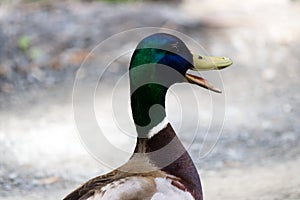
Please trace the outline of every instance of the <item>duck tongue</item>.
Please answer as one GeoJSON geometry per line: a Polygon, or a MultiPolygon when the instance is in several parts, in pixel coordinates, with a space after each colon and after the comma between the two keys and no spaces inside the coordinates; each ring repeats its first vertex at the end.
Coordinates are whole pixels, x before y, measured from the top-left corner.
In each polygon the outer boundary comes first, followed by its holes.
{"type": "Polygon", "coordinates": [[[205,79],[199,76],[194,75],[192,74],[186,73],[185,76],[188,81],[189,82],[197,85],[210,90],[218,93],[222,93],[223,92],[219,89],[215,87],[205,79]]]}

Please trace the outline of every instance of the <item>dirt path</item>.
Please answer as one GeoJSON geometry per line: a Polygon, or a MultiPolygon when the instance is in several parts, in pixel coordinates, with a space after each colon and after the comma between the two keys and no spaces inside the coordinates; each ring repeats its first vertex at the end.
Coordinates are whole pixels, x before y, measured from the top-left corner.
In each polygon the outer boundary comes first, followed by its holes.
{"type": "Polygon", "coordinates": [[[272,165],[264,166],[255,166],[247,168],[226,170],[217,172],[212,174],[203,172],[204,191],[207,200],[218,200],[216,199],[229,200],[235,199],[244,200],[279,200],[283,199],[288,200],[300,200],[300,184],[299,171],[300,159],[294,161],[290,161],[283,163],[273,163],[272,165]]]}
{"type": "MultiPolygon", "coordinates": [[[[69,192],[82,183],[90,178],[102,173],[104,169],[96,162],[91,157],[85,150],[80,143],[72,126],[71,111],[71,105],[57,106],[48,107],[48,112],[42,115],[37,116],[48,102],[44,101],[29,112],[31,117],[25,119],[21,116],[10,115],[8,124],[1,127],[10,130],[10,135],[6,137],[4,144],[9,144],[10,151],[5,148],[0,148],[3,155],[7,154],[5,163],[13,165],[17,163],[17,166],[7,169],[7,172],[2,171],[2,178],[16,183],[11,183],[11,189],[2,194],[1,200],[14,200],[18,199],[31,200],[45,199],[44,200],[60,199],[69,192]],[[31,184],[36,181],[45,183],[42,184],[31,184]],[[28,149],[28,143],[21,141],[31,141],[28,149]],[[9,156],[15,156],[14,159],[9,159],[9,156]],[[70,147],[66,146],[65,140],[70,147]],[[36,151],[29,150],[34,148],[36,151]],[[35,124],[31,123],[35,120],[35,124]]],[[[257,159],[255,152],[264,156],[262,158],[270,161],[265,163],[258,159],[256,163],[241,162],[225,164],[219,169],[214,162],[222,160],[223,156],[213,157],[227,151],[228,146],[232,145],[230,140],[219,142],[211,157],[208,157],[203,160],[199,170],[201,175],[205,197],[206,200],[230,200],[234,199],[243,200],[300,200],[300,182],[299,173],[300,159],[294,156],[292,160],[286,155],[278,155],[270,159],[264,154],[263,149],[253,149],[248,151],[255,153],[248,154],[248,160],[253,160],[257,159]]],[[[239,145],[236,151],[245,151],[245,145],[239,145]]],[[[240,141],[233,138],[233,145],[237,145],[240,141]]],[[[225,135],[225,137],[232,137],[232,135],[225,135]]],[[[6,117],[2,115],[2,120],[6,117]]]]}

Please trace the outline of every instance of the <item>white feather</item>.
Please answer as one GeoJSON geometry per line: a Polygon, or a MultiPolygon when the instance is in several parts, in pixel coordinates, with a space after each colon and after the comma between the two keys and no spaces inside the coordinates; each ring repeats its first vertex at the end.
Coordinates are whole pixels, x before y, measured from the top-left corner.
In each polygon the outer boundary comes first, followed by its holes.
{"type": "Polygon", "coordinates": [[[100,192],[96,194],[92,197],[88,198],[88,200],[122,200],[137,199],[141,199],[150,200],[150,199],[155,191],[155,185],[154,181],[148,178],[135,176],[134,177],[130,177],[122,179],[119,180],[109,184],[102,188],[100,192]]]}
{"type": "Polygon", "coordinates": [[[163,178],[156,178],[155,180],[157,192],[155,193],[151,199],[152,200],[194,200],[194,199],[190,193],[186,191],[181,190],[171,184],[171,180],[163,178]]]}
{"type": "Polygon", "coordinates": [[[150,130],[148,133],[148,138],[150,138],[157,134],[159,132],[166,127],[169,122],[166,116],[162,121],[151,129],[150,130]]]}
{"type": "Polygon", "coordinates": [[[97,193],[93,196],[86,200],[124,200],[133,199],[154,200],[195,200],[189,192],[181,190],[171,184],[171,180],[164,178],[154,178],[156,179],[151,178],[134,176],[135,177],[130,177],[119,180],[109,184],[104,187],[97,193]]]}

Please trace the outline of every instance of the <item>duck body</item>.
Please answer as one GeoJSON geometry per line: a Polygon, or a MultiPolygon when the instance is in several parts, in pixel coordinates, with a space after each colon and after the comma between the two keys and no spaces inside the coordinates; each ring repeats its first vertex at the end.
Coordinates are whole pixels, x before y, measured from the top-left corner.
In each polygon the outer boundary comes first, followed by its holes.
{"type": "Polygon", "coordinates": [[[175,200],[177,199],[186,200],[202,199],[202,193],[200,179],[195,166],[179,140],[170,124],[166,124],[168,125],[158,133],[149,139],[138,139],[135,151],[136,152],[127,163],[110,173],[92,179],[63,199],[66,200],[129,200],[133,199],[140,200],[147,200],[166,199],[175,200]],[[151,152],[157,151],[160,147],[169,144],[172,140],[172,145],[168,149],[169,154],[158,156],[155,154],[151,155],[151,152]],[[180,153],[184,152],[177,160],[169,165],[162,168],[160,165],[164,165],[165,160],[170,160],[174,156],[179,156],[176,154],[180,153]]]}
{"type": "MultiPolygon", "coordinates": [[[[129,72],[130,78],[131,104],[132,112],[138,136],[136,146],[133,154],[127,163],[111,172],[107,174],[94,178],[87,182],[64,198],[64,200],[178,200],[202,200],[203,198],[200,179],[196,168],[191,158],[177,136],[171,125],[166,118],[165,105],[165,98],[169,87],[173,84],[183,82],[189,82],[214,91],[217,90],[203,78],[189,75],[187,71],[191,69],[200,70],[202,66],[195,66],[194,63],[202,63],[194,60],[203,58],[193,56],[184,43],[178,37],[164,33],[158,33],[147,37],[140,42],[133,54],[130,64],[129,72]]],[[[217,69],[215,65],[205,65],[205,68],[217,69]]],[[[231,65],[231,63],[224,64],[225,60],[220,67],[224,68],[224,65],[231,65]]]]}

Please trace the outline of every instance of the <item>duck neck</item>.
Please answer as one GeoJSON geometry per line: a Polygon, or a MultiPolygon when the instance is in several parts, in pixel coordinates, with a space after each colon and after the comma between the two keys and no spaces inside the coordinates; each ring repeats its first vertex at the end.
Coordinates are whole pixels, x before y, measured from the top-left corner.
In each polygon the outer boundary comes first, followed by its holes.
{"type": "Polygon", "coordinates": [[[179,177],[181,182],[192,195],[198,200],[202,200],[202,192],[200,179],[196,168],[190,156],[176,135],[171,125],[168,123],[166,127],[161,130],[151,138],[137,138],[137,144],[135,148],[135,153],[146,153],[151,162],[151,163],[155,164],[156,167],[169,174],[179,177]]]}
{"type": "MultiPolygon", "coordinates": [[[[166,93],[168,88],[165,87],[158,84],[153,83],[149,83],[142,86],[138,88],[132,93],[131,98],[131,105],[133,117],[138,135],[139,138],[148,138],[155,133],[152,132],[155,131],[155,127],[159,126],[163,122],[166,117],[165,104],[166,93]]],[[[157,130],[157,132],[159,131],[161,130],[157,130]]]]}

